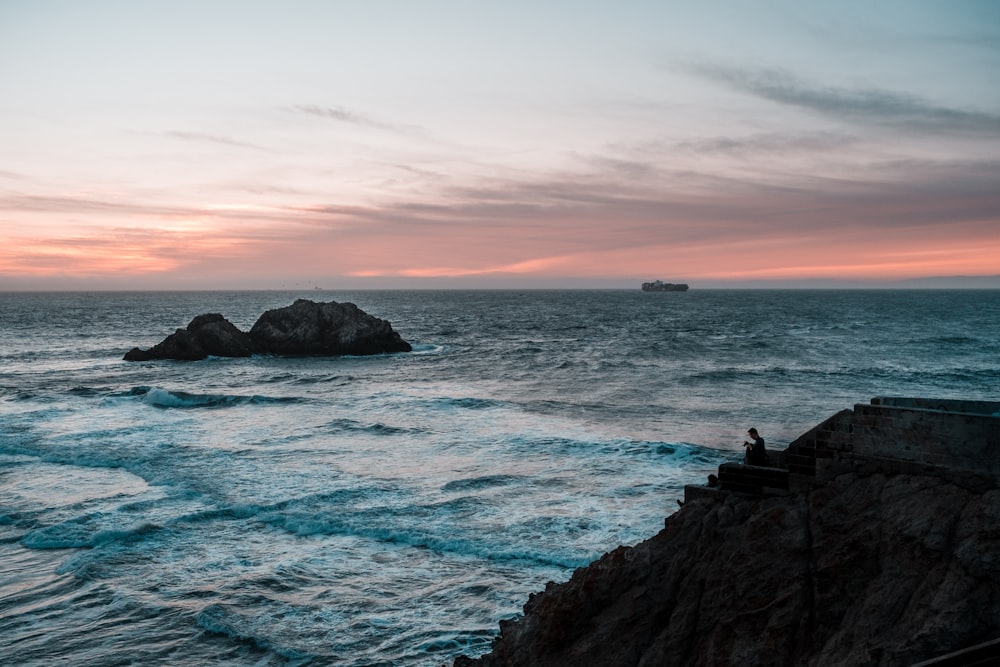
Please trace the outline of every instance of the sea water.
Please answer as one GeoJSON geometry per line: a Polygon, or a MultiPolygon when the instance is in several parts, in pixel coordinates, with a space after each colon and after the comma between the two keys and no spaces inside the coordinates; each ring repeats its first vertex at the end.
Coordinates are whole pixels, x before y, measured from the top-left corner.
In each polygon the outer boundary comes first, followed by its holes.
{"type": "Polygon", "coordinates": [[[647,293],[636,291],[477,291],[90,293],[0,294],[0,663],[7,665],[438,665],[486,652],[501,620],[516,617],[528,596],[619,545],[633,544],[658,532],[688,483],[701,483],[721,462],[740,460],[746,429],[753,425],[777,449],[836,411],[880,395],[1000,399],[1000,291],[706,291],[647,293]],[[200,313],[218,312],[246,331],[264,310],[290,305],[298,297],[349,302],[393,324],[414,352],[366,357],[210,359],[198,362],[124,362],[121,357],[131,346],[150,347],[200,313]]]}

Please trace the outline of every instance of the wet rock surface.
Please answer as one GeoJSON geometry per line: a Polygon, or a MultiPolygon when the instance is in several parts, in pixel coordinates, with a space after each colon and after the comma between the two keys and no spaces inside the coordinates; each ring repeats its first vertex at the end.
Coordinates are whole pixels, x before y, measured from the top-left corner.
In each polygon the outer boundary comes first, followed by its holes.
{"type": "Polygon", "coordinates": [[[146,351],[136,347],[125,354],[124,361],[144,361],[162,359],[185,360],[200,360],[209,356],[246,357],[263,351],[247,336],[220,314],[206,314],[195,317],[185,329],[178,329],[163,341],[146,351]]]}
{"type": "Polygon", "coordinates": [[[369,315],[351,303],[318,303],[300,298],[291,306],[267,311],[258,319],[249,332],[250,339],[257,345],[271,353],[285,355],[366,355],[382,353],[411,351],[411,346],[394,331],[389,322],[369,315]]]}
{"type": "Polygon", "coordinates": [[[137,347],[124,354],[125,361],[174,360],[201,360],[209,356],[232,357],[246,357],[255,354],[266,354],[306,356],[363,355],[411,351],[411,347],[386,321],[367,314],[352,303],[317,303],[302,298],[289,307],[266,311],[246,334],[219,314],[207,314],[196,316],[186,328],[177,330],[160,343],[145,351],[137,347]]]}

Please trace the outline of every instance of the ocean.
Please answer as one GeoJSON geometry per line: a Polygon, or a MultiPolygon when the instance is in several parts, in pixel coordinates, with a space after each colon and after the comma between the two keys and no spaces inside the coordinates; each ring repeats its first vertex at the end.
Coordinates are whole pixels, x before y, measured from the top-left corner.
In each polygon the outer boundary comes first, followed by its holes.
{"type": "Polygon", "coordinates": [[[0,293],[0,663],[7,665],[345,665],[441,665],[486,652],[501,620],[516,617],[528,596],[620,545],[634,544],[658,532],[688,484],[700,483],[723,462],[738,460],[751,425],[777,450],[834,412],[882,395],[1000,400],[1000,291],[697,290],[681,293],[645,293],[635,290],[0,293]],[[299,298],[352,303],[392,323],[414,352],[366,357],[220,359],[131,363],[121,357],[131,346],[150,347],[201,313],[219,312],[246,331],[264,310],[285,306],[299,298]]]}

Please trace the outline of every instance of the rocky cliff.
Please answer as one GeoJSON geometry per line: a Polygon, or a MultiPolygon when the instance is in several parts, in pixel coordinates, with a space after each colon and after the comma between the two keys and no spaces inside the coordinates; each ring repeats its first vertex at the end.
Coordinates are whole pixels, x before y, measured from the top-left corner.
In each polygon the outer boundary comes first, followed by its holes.
{"type": "MultiPolygon", "coordinates": [[[[892,465],[838,465],[829,474],[794,491],[764,495],[692,488],[683,507],[666,520],[664,531],[633,547],[621,547],[575,573],[570,580],[528,598],[522,619],[502,622],[491,653],[475,661],[461,656],[455,666],[529,665],[534,666],[721,665],[907,665],[1000,638],[1000,490],[992,475],[938,474],[942,469],[894,471],[892,465]]],[[[1000,646],[995,645],[989,659],[1000,658],[1000,646]]]]}

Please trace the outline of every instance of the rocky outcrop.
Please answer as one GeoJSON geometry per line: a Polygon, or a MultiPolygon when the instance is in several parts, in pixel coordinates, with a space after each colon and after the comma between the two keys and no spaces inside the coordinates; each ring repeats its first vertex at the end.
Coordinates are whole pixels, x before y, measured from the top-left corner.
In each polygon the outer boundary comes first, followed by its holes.
{"type": "Polygon", "coordinates": [[[291,355],[366,355],[390,352],[411,351],[411,345],[403,340],[387,321],[368,315],[352,303],[318,303],[299,298],[292,306],[267,311],[258,319],[249,332],[250,340],[273,354],[291,355]]]}
{"type": "Polygon", "coordinates": [[[633,547],[621,547],[575,573],[569,581],[528,598],[522,619],[502,622],[491,653],[476,660],[460,657],[455,666],[544,665],[549,667],[687,665],[907,665],[1000,637],[1000,490],[926,474],[893,474],[851,471],[831,478],[804,492],[767,497],[708,490],[693,495],[656,536],[633,547]]]}
{"type": "Polygon", "coordinates": [[[220,314],[199,315],[184,329],[177,330],[160,343],[147,350],[135,347],[124,355],[125,361],[142,361],[166,359],[181,360],[201,360],[209,356],[232,357],[246,357],[254,354],[301,355],[364,355],[411,351],[411,347],[386,321],[367,314],[352,303],[318,303],[300,298],[291,306],[264,312],[248,333],[242,332],[220,314]]]}
{"type": "Polygon", "coordinates": [[[242,332],[220,314],[206,314],[195,317],[185,329],[178,329],[162,342],[147,350],[136,347],[125,354],[124,361],[143,361],[161,359],[188,360],[200,360],[210,356],[237,357],[246,357],[263,351],[247,334],[242,332]]]}

